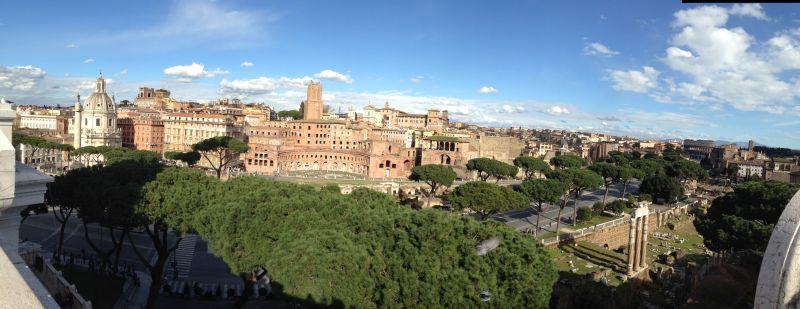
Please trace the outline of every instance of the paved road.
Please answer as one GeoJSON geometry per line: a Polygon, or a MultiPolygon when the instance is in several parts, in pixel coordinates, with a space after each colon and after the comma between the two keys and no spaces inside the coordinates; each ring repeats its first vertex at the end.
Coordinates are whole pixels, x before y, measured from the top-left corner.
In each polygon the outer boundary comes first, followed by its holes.
{"type": "MultiPolygon", "coordinates": [[[[523,231],[528,229],[535,230],[537,212],[532,206],[531,208],[512,210],[502,214],[495,215],[491,218],[505,223],[510,226],[518,230],[523,231]]],[[[541,219],[541,226],[544,231],[554,232],[559,209],[560,203],[556,205],[544,204],[541,219]]],[[[588,206],[592,206],[595,202],[602,201],[605,190],[604,188],[593,190],[587,190],[578,201],[578,207],[588,206]]],[[[574,201],[572,198],[566,208],[562,211],[561,220],[561,228],[568,227],[571,222],[569,219],[573,214],[574,201]]],[[[614,201],[622,195],[622,184],[612,184],[608,196],[607,203],[614,201]]],[[[637,190],[639,181],[628,184],[627,194],[637,190]]]]}

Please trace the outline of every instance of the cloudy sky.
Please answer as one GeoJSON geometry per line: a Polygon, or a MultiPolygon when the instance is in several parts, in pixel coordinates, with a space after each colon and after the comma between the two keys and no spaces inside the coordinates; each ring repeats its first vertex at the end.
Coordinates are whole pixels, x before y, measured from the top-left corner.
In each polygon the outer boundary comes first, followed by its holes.
{"type": "Polygon", "coordinates": [[[116,100],[133,99],[139,86],[168,88],[177,99],[201,101],[234,96],[249,102],[265,102],[279,109],[295,108],[305,95],[304,84],[311,80],[322,80],[326,103],[343,110],[385,103],[413,113],[430,108],[448,109],[456,120],[502,127],[566,128],[654,138],[704,138],[737,141],[752,139],[767,145],[800,148],[800,6],[781,4],[749,5],[687,5],[674,1],[589,1],[583,3],[556,1],[279,1],[3,1],[0,7],[0,96],[22,104],[74,105],[75,94],[90,95],[93,79],[102,71],[116,100]]]}

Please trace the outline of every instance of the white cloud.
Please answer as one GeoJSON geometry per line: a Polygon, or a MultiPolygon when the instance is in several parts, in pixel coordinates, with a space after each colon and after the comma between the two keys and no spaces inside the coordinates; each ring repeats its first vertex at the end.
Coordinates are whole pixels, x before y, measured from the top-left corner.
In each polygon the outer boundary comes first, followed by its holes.
{"type": "Polygon", "coordinates": [[[76,44],[72,43],[66,45],[65,44],[65,48],[71,49],[80,47],[76,44]]]}
{"type": "Polygon", "coordinates": [[[250,67],[254,66],[254,63],[249,61],[245,61],[240,64],[240,67],[250,67]]]}
{"type": "Polygon", "coordinates": [[[123,76],[128,74],[128,70],[129,69],[125,68],[123,69],[116,74],[122,76],[123,76]]]}
{"type": "Polygon", "coordinates": [[[354,81],[350,76],[328,69],[322,71],[313,75],[315,78],[341,82],[349,84],[353,83],[354,81]]]}
{"type": "Polygon", "coordinates": [[[563,107],[556,105],[552,106],[548,108],[541,111],[543,112],[552,115],[556,116],[568,114],[571,112],[565,107],[563,107]]]}
{"type": "Polygon", "coordinates": [[[726,28],[729,15],[735,15],[763,20],[769,20],[760,5],[747,4],[743,5],[736,4],[730,9],[714,6],[704,6],[675,12],[673,26],[679,30],[672,38],[670,42],[673,46],[667,48],[663,62],[671,69],[689,78],[684,81],[668,82],[669,87],[665,89],[658,89],[650,95],[659,102],[673,103],[677,102],[693,104],[699,102],[713,104],[710,108],[721,108],[720,104],[728,104],[739,110],[752,111],[764,111],[772,113],[783,113],[791,108],[800,92],[794,80],[784,80],[781,76],[784,71],[800,69],[800,44],[797,31],[782,31],[762,44],[740,27],[726,28]]]}
{"type": "Polygon", "coordinates": [[[416,76],[409,79],[410,82],[414,84],[418,84],[421,83],[424,78],[424,76],[418,75],[420,76],[416,76]]]}
{"type": "Polygon", "coordinates": [[[485,94],[496,93],[497,91],[494,87],[488,86],[484,86],[480,88],[478,92],[482,94],[485,94]]]}
{"type": "Polygon", "coordinates": [[[525,111],[525,108],[521,106],[513,106],[508,104],[504,104],[502,107],[503,111],[507,112],[508,113],[521,113],[525,111]]]}
{"type": "Polygon", "coordinates": [[[281,88],[301,88],[306,86],[313,79],[307,76],[300,78],[289,78],[287,77],[273,78],[263,76],[253,79],[230,80],[224,79],[220,82],[220,89],[221,93],[259,95],[264,94],[270,94],[281,88]]]}
{"type": "Polygon", "coordinates": [[[586,43],[584,47],[584,54],[589,55],[598,55],[610,57],[621,54],[620,52],[612,50],[605,45],[599,42],[595,42],[591,43],[586,43]]]}
{"type": "Polygon", "coordinates": [[[220,68],[218,68],[212,71],[206,71],[204,65],[193,62],[191,65],[178,65],[167,68],[164,70],[164,74],[176,77],[176,80],[182,82],[191,82],[198,78],[211,77],[222,74],[228,74],[229,72],[220,68]]]}
{"type": "Polygon", "coordinates": [[[95,62],[95,60],[91,58],[87,58],[89,59],[86,59],[82,62],[85,64],[90,64],[95,62]]]}
{"type": "Polygon", "coordinates": [[[46,76],[46,72],[39,68],[31,66],[19,66],[13,67],[0,65],[0,89],[15,91],[29,91],[40,81],[46,76]]]}
{"type": "Polygon", "coordinates": [[[613,89],[620,91],[629,91],[641,93],[645,93],[649,90],[657,86],[657,79],[660,73],[652,67],[644,66],[642,71],[631,70],[627,71],[610,71],[609,76],[613,83],[613,89]]]}
{"type": "Polygon", "coordinates": [[[732,8],[729,11],[730,14],[733,15],[747,16],[762,20],[769,20],[769,19],[760,4],[754,3],[750,3],[746,4],[734,4],[732,8]]]}

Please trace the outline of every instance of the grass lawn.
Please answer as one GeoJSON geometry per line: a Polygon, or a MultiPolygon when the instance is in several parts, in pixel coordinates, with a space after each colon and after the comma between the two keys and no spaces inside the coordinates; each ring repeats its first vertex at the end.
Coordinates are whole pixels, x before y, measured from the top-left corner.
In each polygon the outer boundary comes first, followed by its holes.
{"type": "Polygon", "coordinates": [[[119,297],[122,291],[123,283],[122,279],[114,277],[105,277],[96,273],[68,268],[62,269],[63,276],[71,283],[77,287],[80,295],[86,299],[92,301],[92,308],[113,308],[119,297]]]}
{"type": "Polygon", "coordinates": [[[569,226],[569,227],[575,229],[573,230],[577,230],[588,227],[598,224],[606,222],[619,218],[620,217],[610,217],[602,215],[594,215],[591,220],[587,221],[579,221],[575,227],[569,226]]]}

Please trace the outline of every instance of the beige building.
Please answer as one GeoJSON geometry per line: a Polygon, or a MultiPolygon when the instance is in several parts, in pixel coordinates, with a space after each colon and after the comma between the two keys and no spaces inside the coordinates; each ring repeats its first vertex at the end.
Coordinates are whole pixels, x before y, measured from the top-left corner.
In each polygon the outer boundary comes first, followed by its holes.
{"type": "Polygon", "coordinates": [[[163,89],[156,89],[145,87],[140,87],[136,99],[134,100],[134,104],[137,108],[160,109],[165,109],[167,102],[171,101],[170,95],[170,91],[163,89]]]}
{"type": "Polygon", "coordinates": [[[377,108],[370,105],[364,107],[364,111],[360,118],[360,120],[371,124],[376,127],[397,128],[419,129],[432,130],[439,132],[443,131],[449,127],[448,111],[440,111],[436,109],[431,109],[425,114],[412,114],[401,111],[391,107],[387,101],[382,108],[377,108]]]}
{"type": "Polygon", "coordinates": [[[163,119],[164,136],[164,144],[163,151],[176,151],[183,152],[191,150],[191,145],[211,137],[222,136],[230,136],[242,140],[244,139],[244,126],[240,123],[236,123],[234,116],[227,115],[200,113],[190,113],[180,112],[166,114],[163,119]]]}

